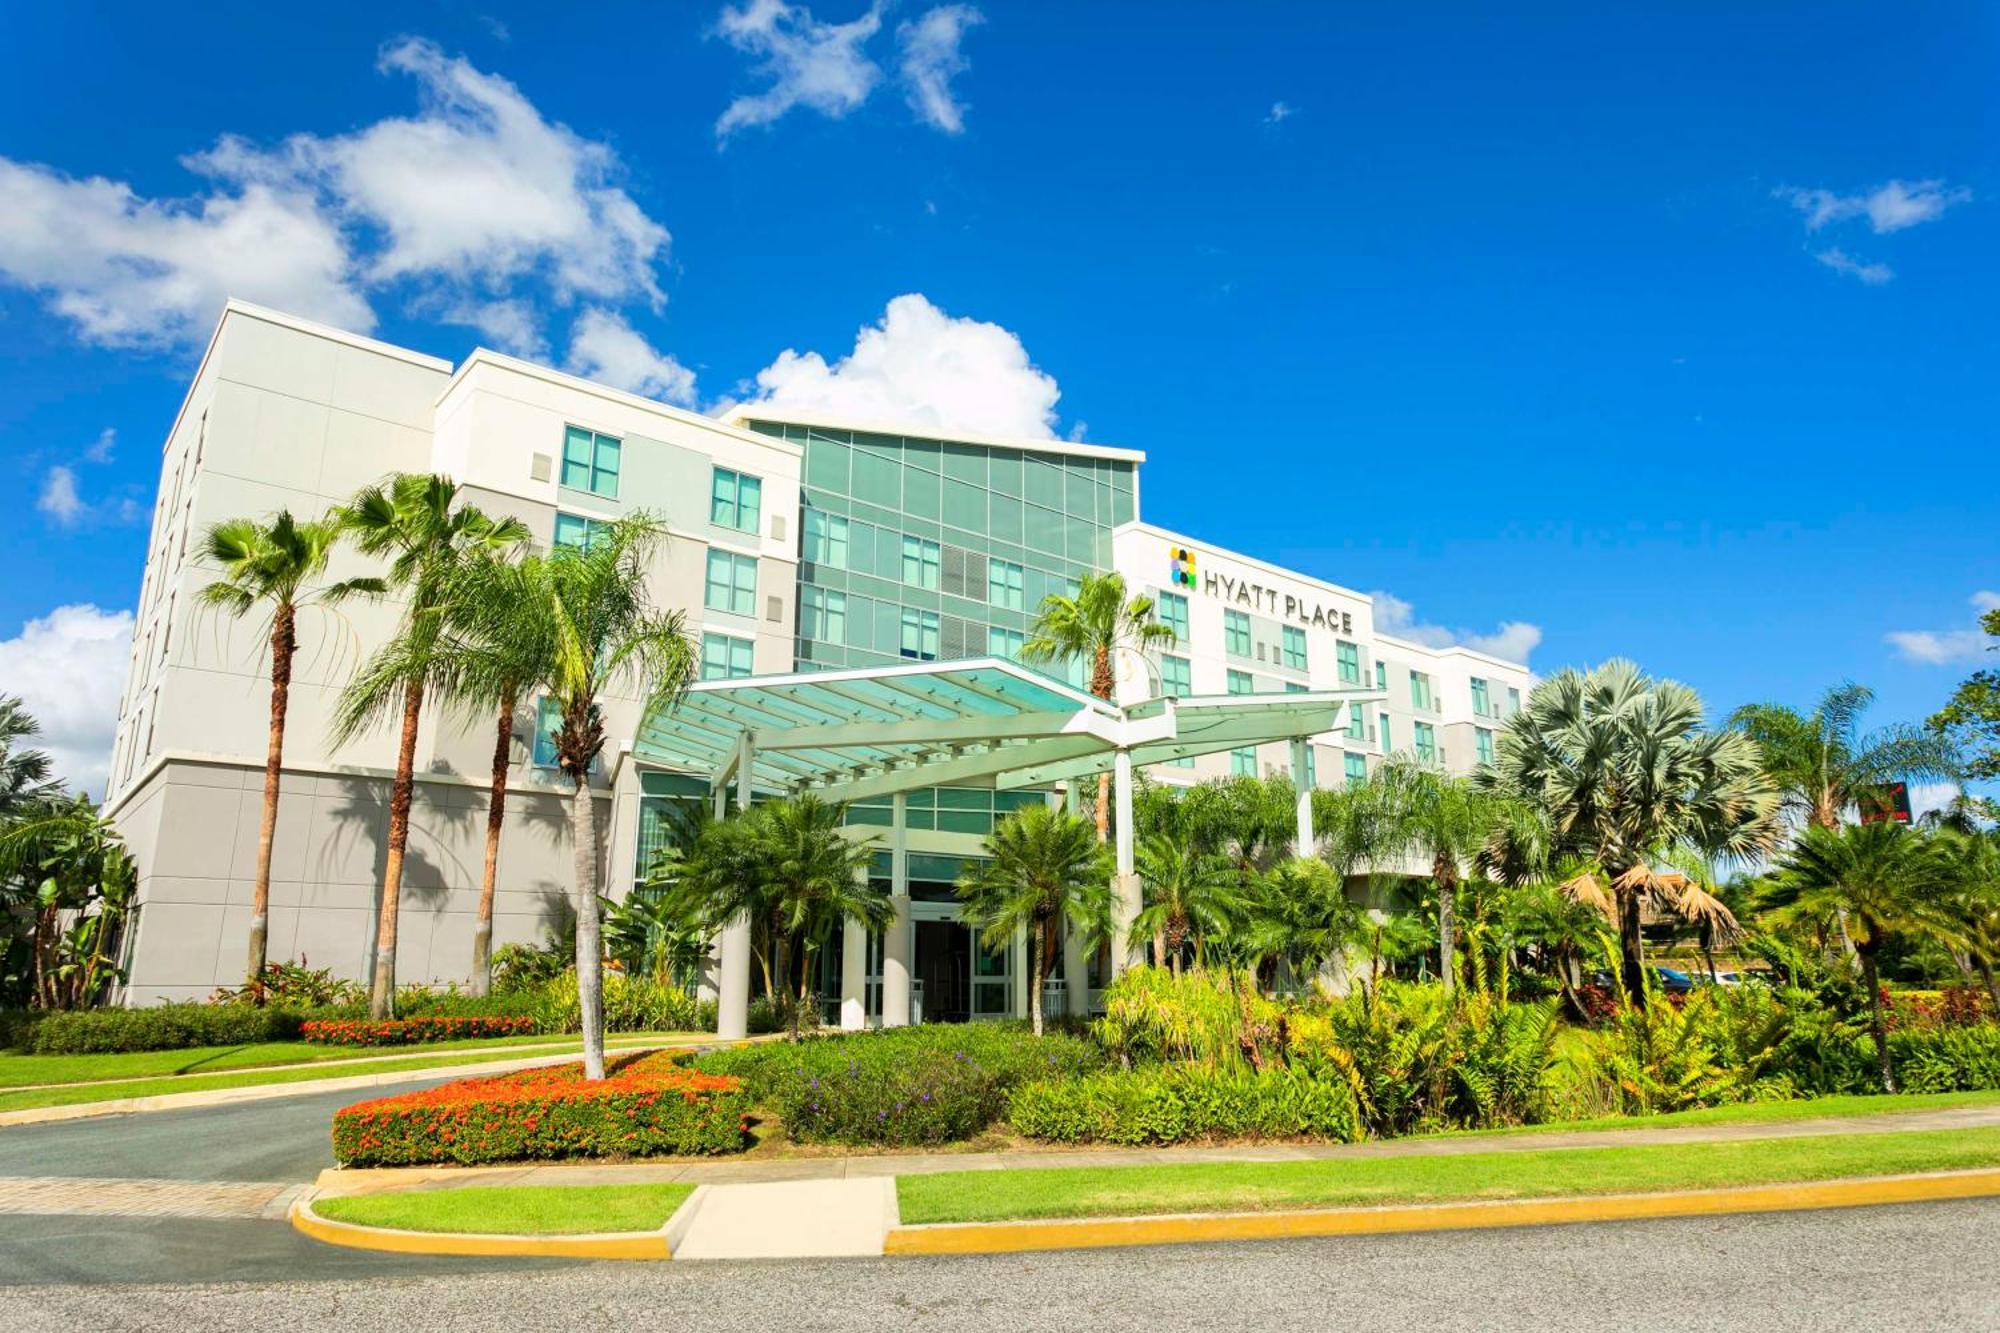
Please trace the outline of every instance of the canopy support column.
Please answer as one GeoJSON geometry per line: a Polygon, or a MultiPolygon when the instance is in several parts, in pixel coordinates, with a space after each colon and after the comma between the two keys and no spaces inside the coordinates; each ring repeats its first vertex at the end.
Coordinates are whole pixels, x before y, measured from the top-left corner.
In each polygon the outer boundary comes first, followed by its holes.
{"type": "Polygon", "coordinates": [[[899,792],[892,796],[891,849],[891,901],[896,913],[884,931],[882,998],[882,1026],[888,1028],[910,1024],[911,915],[909,898],[906,794],[899,792]]]}
{"type": "Polygon", "coordinates": [[[1113,881],[1114,907],[1113,962],[1118,973],[1142,961],[1142,942],[1134,938],[1133,925],[1143,906],[1142,891],[1135,867],[1135,831],[1133,827],[1133,776],[1131,755],[1128,749],[1118,748],[1114,756],[1113,781],[1115,872],[1113,881]]]}
{"type": "MultiPolygon", "coordinates": [[[[740,913],[723,928],[720,941],[721,961],[718,1002],[718,1036],[725,1039],[743,1039],[747,1034],[752,936],[748,913],[740,913]]],[[[736,769],[739,812],[748,812],[752,797],[751,769],[755,750],[746,731],[739,739],[736,769]]],[[[716,814],[720,817],[726,809],[727,787],[718,783],[714,796],[716,814]]]]}
{"type": "Polygon", "coordinates": [[[1308,742],[1305,737],[1294,737],[1291,741],[1291,766],[1296,792],[1296,837],[1295,854],[1302,857],[1313,856],[1317,850],[1313,824],[1313,786],[1309,780],[1310,774],[1308,742]]]}

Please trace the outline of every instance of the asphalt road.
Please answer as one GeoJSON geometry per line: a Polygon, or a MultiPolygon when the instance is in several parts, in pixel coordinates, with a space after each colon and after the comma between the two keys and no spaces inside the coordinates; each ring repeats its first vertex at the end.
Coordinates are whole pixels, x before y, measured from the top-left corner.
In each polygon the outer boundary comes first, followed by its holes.
{"type": "MultiPolygon", "coordinates": [[[[1014,1333],[1142,1328],[1148,1333],[1258,1329],[1441,1333],[1473,1329],[1569,1333],[1645,1329],[1839,1333],[1845,1330],[1992,1330],[2000,1321],[2000,1203],[1987,1201],[1888,1208],[1409,1236],[968,1258],[733,1264],[593,1264],[506,1271],[455,1265],[422,1277],[376,1270],[375,1280],[306,1278],[277,1265],[253,1281],[214,1285],[0,1287],[0,1328],[127,1330],[338,1328],[344,1333],[390,1330],[674,1329],[676,1333],[909,1329],[1014,1333]]],[[[263,1257],[240,1249],[234,1232],[203,1237],[195,1231],[187,1244],[231,1247],[245,1265],[263,1257]]],[[[96,1240],[69,1262],[83,1276],[112,1259],[96,1240]]]]}

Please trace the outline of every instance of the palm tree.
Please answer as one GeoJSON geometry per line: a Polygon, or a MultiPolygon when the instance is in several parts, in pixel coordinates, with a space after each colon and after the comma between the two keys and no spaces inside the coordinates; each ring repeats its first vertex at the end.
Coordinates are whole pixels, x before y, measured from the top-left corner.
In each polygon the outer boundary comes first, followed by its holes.
{"type": "Polygon", "coordinates": [[[36,807],[61,794],[64,784],[50,777],[52,765],[47,752],[37,749],[17,749],[17,743],[40,734],[39,722],[26,710],[23,700],[19,696],[0,697],[0,817],[7,817],[26,809],[36,807]]]}
{"type": "Polygon", "coordinates": [[[1448,994],[1456,983],[1455,902],[1463,865],[1475,859],[1487,847],[1503,801],[1463,779],[1398,754],[1378,768],[1362,792],[1373,807],[1377,855],[1418,858],[1429,863],[1431,881],[1436,894],[1440,977],[1448,994]]]}
{"type": "Polygon", "coordinates": [[[1941,733],[1906,725],[1891,726],[1863,734],[1858,723],[1875,696],[1869,688],[1850,682],[1827,691],[1808,715],[1780,703],[1742,705],[1731,715],[1728,725],[1755,740],[1761,748],[1765,770],[1778,788],[1785,805],[1808,826],[1831,830],[1840,824],[1843,813],[1888,782],[1948,779],[1958,776],[1957,748],[1941,733]]]}
{"type": "Polygon", "coordinates": [[[1086,821],[1046,805],[1029,805],[998,823],[986,840],[987,861],[965,874],[957,884],[967,922],[981,929],[987,948],[1004,948],[1017,930],[1025,929],[1029,944],[1030,1008],[1033,1032],[1039,1037],[1044,1031],[1043,991],[1058,920],[1064,920],[1090,944],[1111,934],[1110,864],[1104,847],[1086,821]]]}
{"type": "Polygon", "coordinates": [[[759,855],[759,888],[769,910],[771,938],[777,952],[776,977],[789,991],[792,1034],[798,1036],[802,1013],[809,996],[812,959],[836,929],[853,919],[872,932],[881,932],[895,919],[891,896],[871,883],[866,873],[873,853],[867,843],[842,834],[847,808],[808,794],[755,807],[750,816],[759,855]],[[795,937],[799,941],[795,983],[789,945],[795,937]]]}
{"type": "Polygon", "coordinates": [[[353,578],[309,590],[323,574],[343,528],[338,514],[301,522],[282,509],[267,524],[246,517],[211,525],[203,540],[203,553],[222,575],[199,592],[200,604],[240,619],[261,608],[268,608],[270,669],[269,721],[262,810],[248,946],[246,986],[255,1001],[262,1003],[267,954],[269,893],[291,677],[298,643],[297,620],[300,609],[315,605],[333,605],[359,594],[377,595],[384,591],[382,579],[353,578]]]}
{"type": "Polygon", "coordinates": [[[1640,907],[1653,875],[1648,862],[1675,848],[1691,848],[1712,856],[1743,858],[1766,851],[1777,837],[1779,794],[1765,774],[1759,746],[1740,730],[1704,730],[1701,699],[1684,684],[1650,679],[1629,661],[1613,660],[1586,672],[1563,670],[1540,684],[1499,737],[1495,763],[1476,774],[1474,785],[1505,798],[1538,806],[1548,820],[1551,859],[1580,858],[1603,870],[1616,906],[1624,989],[1635,1005],[1645,1004],[1640,907]]]}
{"type": "Polygon", "coordinates": [[[106,985],[124,977],[114,958],[137,888],[137,869],[118,832],[85,796],[67,800],[48,799],[7,821],[0,831],[0,912],[18,911],[28,922],[27,988],[31,1005],[46,1009],[79,1009],[95,1002],[106,985]]]}
{"type": "Polygon", "coordinates": [[[492,518],[470,504],[457,504],[457,483],[439,474],[403,474],[360,492],[340,513],[340,521],[364,554],[392,559],[387,583],[401,590],[406,603],[398,636],[376,653],[341,694],[336,706],[332,736],[337,744],[349,741],[375,725],[400,714],[400,734],[389,812],[389,824],[370,1001],[370,1016],[383,1019],[393,1013],[401,883],[407,846],[418,728],[426,692],[441,664],[448,593],[466,561],[520,545],[529,539],[528,529],[518,518],[492,518]]]}
{"type": "MultiPolygon", "coordinates": [[[[1174,641],[1174,631],[1154,618],[1154,600],[1148,595],[1127,596],[1127,584],[1117,572],[1084,574],[1075,595],[1051,594],[1041,605],[1031,635],[1021,648],[1022,660],[1032,663],[1075,661],[1088,663],[1090,693],[1108,702],[1114,698],[1117,654],[1174,641]]],[[[1109,841],[1109,773],[1100,773],[1095,815],[1098,840],[1109,841]]]]}
{"type": "Polygon", "coordinates": [[[1889,821],[1831,829],[1810,826],[1784,857],[1766,900],[1772,907],[1810,916],[1846,911],[1869,999],[1871,1024],[1884,1091],[1897,1092],[1877,962],[1882,947],[1890,935],[1927,936],[1952,944],[1962,940],[1962,928],[1951,910],[1949,868],[1932,840],[1889,821]]]}
{"type": "Polygon", "coordinates": [[[2000,835],[1977,829],[1947,831],[1938,835],[1940,852],[1962,936],[1963,965],[1979,973],[1996,1015],[2000,1015],[2000,938],[2000,835]]]}
{"type": "Polygon", "coordinates": [[[1182,971],[1183,950],[1192,936],[1198,965],[1204,960],[1206,939],[1225,932],[1250,905],[1240,891],[1237,870],[1228,859],[1192,841],[1157,832],[1139,842],[1136,858],[1137,870],[1147,890],[1147,903],[1132,925],[1136,936],[1153,935],[1158,964],[1169,965],[1176,976],[1182,971]]]}

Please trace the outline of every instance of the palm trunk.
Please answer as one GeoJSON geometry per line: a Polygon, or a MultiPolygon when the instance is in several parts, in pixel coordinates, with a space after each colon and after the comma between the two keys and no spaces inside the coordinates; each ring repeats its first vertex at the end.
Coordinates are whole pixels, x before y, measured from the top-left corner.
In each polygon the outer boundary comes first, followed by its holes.
{"type": "MultiPolygon", "coordinates": [[[[1115,689],[1115,680],[1110,663],[1110,648],[1101,644],[1094,652],[1091,692],[1097,697],[1112,702],[1115,689]]],[[[1098,790],[1094,815],[1097,838],[1100,844],[1107,843],[1110,837],[1111,774],[1107,771],[1098,775],[1098,790]]]]}
{"type": "Polygon", "coordinates": [[[1032,1031],[1037,1038],[1044,1034],[1044,1016],[1043,997],[1045,958],[1044,941],[1044,923],[1037,921],[1029,931],[1030,973],[1030,993],[1029,997],[1032,1031]]]}
{"type": "Polygon", "coordinates": [[[1153,938],[1154,960],[1154,966],[1167,966],[1169,958],[1167,939],[1164,926],[1154,932],[1153,938]]]}
{"type": "Polygon", "coordinates": [[[388,840],[382,895],[378,913],[376,951],[369,1010],[371,1019],[393,1018],[400,894],[413,791],[414,762],[423,695],[422,681],[412,681],[406,689],[396,771],[392,786],[388,840]]]}
{"type": "Polygon", "coordinates": [[[1978,969],[1984,982],[1993,1007],[1993,1015],[2000,1018],[2000,977],[1996,977],[1996,972],[1991,960],[1981,954],[1978,959],[1978,969]]]}
{"type": "Polygon", "coordinates": [[[492,763],[484,861],[473,943],[473,956],[470,982],[472,995],[485,996],[490,989],[491,946],[493,927],[493,910],[511,752],[513,717],[517,702],[515,694],[510,691],[501,698],[492,763]]]}
{"type": "Polygon", "coordinates": [[[1455,888],[1456,866],[1448,857],[1440,856],[1435,859],[1433,876],[1439,897],[1438,912],[1440,975],[1446,995],[1451,995],[1455,986],[1455,888]]]}
{"type": "Polygon", "coordinates": [[[1887,1037],[1887,1027],[1873,944],[1860,951],[1859,956],[1863,980],[1868,990],[1870,1003],[1871,1029],[1876,1046],[1878,1067],[1885,1092],[1892,1094],[1898,1092],[1887,1037]]]}
{"type": "Polygon", "coordinates": [[[573,867],[576,880],[576,965],[584,1051],[584,1073],[588,1081],[604,1078],[604,1048],[601,913],[598,890],[594,799],[585,773],[574,778],[576,788],[572,800],[573,867]]]}
{"type": "Polygon", "coordinates": [[[1636,892],[1619,890],[1618,907],[1619,911],[1621,962],[1621,980],[1629,1002],[1642,1011],[1647,1007],[1647,1001],[1644,972],[1640,901],[1636,892]]]}
{"type": "Polygon", "coordinates": [[[260,833],[247,955],[247,987],[255,1003],[264,1002],[264,977],[268,954],[268,916],[272,857],[281,787],[283,748],[291,675],[296,646],[295,608],[288,601],[275,608],[271,638],[271,675],[267,754],[260,833]]]}

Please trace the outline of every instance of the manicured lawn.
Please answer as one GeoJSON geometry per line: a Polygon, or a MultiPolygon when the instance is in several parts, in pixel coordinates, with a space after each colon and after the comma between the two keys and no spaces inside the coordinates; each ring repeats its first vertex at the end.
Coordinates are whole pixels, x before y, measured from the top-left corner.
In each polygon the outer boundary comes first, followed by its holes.
{"type": "MultiPolygon", "coordinates": [[[[351,1048],[310,1048],[333,1051],[346,1059],[328,1058],[306,1068],[245,1068],[201,1078],[183,1075],[0,1092],[0,1112],[178,1092],[290,1083],[508,1059],[524,1053],[510,1048],[538,1043],[515,1037],[468,1043],[438,1043],[397,1049],[402,1055],[351,1048]]],[[[608,1047],[623,1049],[700,1041],[709,1034],[620,1034],[609,1039],[608,1047]]],[[[3,1059],[38,1060],[115,1060],[135,1057],[121,1055],[69,1057],[10,1056],[3,1059]]],[[[574,1038],[540,1038],[551,1054],[567,1049],[581,1051],[574,1038]]],[[[230,1048],[251,1051],[292,1047],[295,1043],[274,1043],[256,1047],[230,1048]]],[[[187,1056],[192,1052],[186,1051],[136,1053],[140,1056],[187,1056]]],[[[260,1063],[290,1063],[282,1059],[260,1063]]]]}
{"type": "Polygon", "coordinates": [[[370,1048],[346,1047],[292,1041],[137,1052],[63,1055],[0,1053],[0,1090],[37,1085],[180,1076],[277,1065],[382,1057],[402,1053],[417,1055],[449,1050],[474,1050],[525,1045],[560,1045],[573,1039],[558,1035],[529,1035],[499,1038],[471,1038],[398,1047],[370,1048]]]}
{"type": "Polygon", "coordinates": [[[563,1187],[478,1187],[364,1195],[314,1200],[313,1211],[331,1220],[406,1230],[514,1234],[580,1234],[658,1230],[695,1188],[689,1183],[563,1187]]]}
{"type": "Polygon", "coordinates": [[[1834,1117],[1865,1116],[1910,1113],[2000,1103],[2000,1090],[1928,1094],[1837,1095],[1814,1099],[1736,1104],[1654,1116],[1617,1116],[1536,1126],[1504,1132],[1534,1132],[1540,1130],[1591,1130],[1738,1123],[1774,1123],[1834,1117]]]}
{"type": "Polygon", "coordinates": [[[1458,1200],[1496,1200],[1705,1188],[2000,1166],[2000,1127],[1971,1130],[1835,1135],[1753,1141],[1277,1163],[1193,1163],[1181,1165],[956,1172],[898,1177],[901,1216],[905,1224],[1403,1204],[1458,1200]]]}

